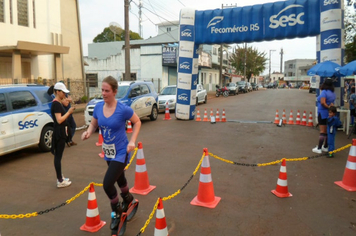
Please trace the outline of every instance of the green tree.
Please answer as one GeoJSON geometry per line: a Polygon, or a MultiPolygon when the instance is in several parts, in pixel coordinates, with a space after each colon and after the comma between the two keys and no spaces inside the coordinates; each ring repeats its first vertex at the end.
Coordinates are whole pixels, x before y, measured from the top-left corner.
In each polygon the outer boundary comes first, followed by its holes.
{"type": "Polygon", "coordinates": [[[345,7],[345,14],[344,18],[345,30],[344,29],[345,35],[345,51],[346,63],[356,60],[356,16],[354,7],[352,5],[352,1],[348,1],[348,3],[345,7]]]}
{"type": "MultiPolygon", "coordinates": [[[[246,54],[246,77],[248,81],[249,81],[253,74],[254,75],[258,75],[262,73],[265,69],[265,65],[266,65],[268,59],[265,52],[260,52],[255,48],[251,47],[247,47],[246,54]]],[[[244,71],[245,67],[244,65],[245,61],[245,48],[238,45],[237,45],[235,49],[235,52],[230,56],[229,61],[230,62],[232,67],[236,68],[236,73],[240,75],[244,75],[244,71]]]]}
{"type": "MultiPolygon", "coordinates": [[[[117,34],[115,34],[111,31],[109,27],[105,27],[107,28],[104,28],[103,32],[97,35],[93,40],[94,43],[103,42],[123,41],[125,40],[125,30],[121,28],[120,27],[118,31],[117,29],[117,34]]],[[[135,40],[142,39],[138,33],[130,31],[130,40],[135,40]]]]}

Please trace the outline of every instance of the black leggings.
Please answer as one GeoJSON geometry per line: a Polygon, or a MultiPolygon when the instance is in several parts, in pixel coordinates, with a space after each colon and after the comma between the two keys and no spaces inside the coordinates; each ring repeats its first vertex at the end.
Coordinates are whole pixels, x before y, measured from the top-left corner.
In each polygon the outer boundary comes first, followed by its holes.
{"type": "Polygon", "coordinates": [[[61,161],[65,146],[65,139],[60,139],[55,142],[52,143],[52,145],[55,145],[54,150],[54,163],[57,179],[60,180],[62,179],[61,162],[61,161]]]}
{"type": "Polygon", "coordinates": [[[107,171],[104,177],[103,184],[103,188],[109,199],[114,199],[117,195],[117,191],[115,187],[115,182],[117,182],[118,186],[121,188],[126,186],[127,185],[127,181],[125,177],[125,174],[124,169],[126,165],[126,164],[120,162],[114,161],[107,161],[108,167],[107,171]]]}

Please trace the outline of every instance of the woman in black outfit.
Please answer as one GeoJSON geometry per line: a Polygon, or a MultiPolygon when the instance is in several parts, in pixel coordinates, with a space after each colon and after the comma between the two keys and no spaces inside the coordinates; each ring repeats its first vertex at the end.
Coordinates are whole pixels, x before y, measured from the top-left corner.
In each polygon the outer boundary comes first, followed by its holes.
{"type": "Polygon", "coordinates": [[[62,174],[61,165],[61,161],[66,142],[68,142],[68,136],[71,132],[67,121],[68,117],[72,114],[76,107],[72,107],[66,112],[62,103],[63,100],[66,99],[66,93],[69,93],[69,91],[63,83],[59,82],[54,85],[54,93],[55,97],[52,103],[51,110],[51,114],[54,121],[54,126],[52,140],[52,149],[51,151],[54,156],[54,164],[57,177],[57,187],[60,188],[70,186],[71,182],[68,178],[64,178],[62,174]]]}

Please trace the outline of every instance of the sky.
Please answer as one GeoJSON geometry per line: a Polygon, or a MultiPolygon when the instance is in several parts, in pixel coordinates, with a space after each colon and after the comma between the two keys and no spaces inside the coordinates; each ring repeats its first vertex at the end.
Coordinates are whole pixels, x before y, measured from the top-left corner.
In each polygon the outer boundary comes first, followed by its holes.
{"type": "MultiPolygon", "coordinates": [[[[186,7],[198,10],[207,10],[231,6],[242,7],[251,5],[262,4],[277,1],[265,0],[257,0],[241,1],[234,3],[218,0],[132,0],[130,4],[130,9],[129,20],[130,30],[139,33],[139,10],[138,6],[141,1],[142,7],[142,16],[143,38],[146,39],[157,35],[158,31],[155,24],[167,21],[179,21],[179,13],[181,9],[186,7]]],[[[105,27],[109,27],[111,22],[116,22],[124,29],[124,0],[79,0],[80,19],[81,23],[82,39],[84,57],[88,55],[88,44],[92,43],[94,38],[103,31],[105,27]]],[[[263,52],[269,57],[270,50],[276,50],[271,52],[271,72],[280,72],[281,60],[280,52],[283,47],[283,61],[297,59],[316,59],[316,37],[308,37],[306,38],[300,38],[284,40],[267,41],[256,43],[249,43],[246,45],[255,47],[258,51],[263,52]]]]}

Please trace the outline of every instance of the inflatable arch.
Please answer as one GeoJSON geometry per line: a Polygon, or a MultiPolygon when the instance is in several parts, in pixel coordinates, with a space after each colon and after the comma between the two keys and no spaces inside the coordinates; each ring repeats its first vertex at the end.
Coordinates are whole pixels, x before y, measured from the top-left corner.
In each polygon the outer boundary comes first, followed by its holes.
{"type": "MultiPolygon", "coordinates": [[[[337,63],[343,66],[344,50],[344,39],[343,35],[344,23],[344,11],[343,0],[291,0],[243,7],[199,11],[189,8],[183,8],[180,13],[179,40],[179,56],[177,70],[178,74],[177,81],[177,101],[175,114],[177,119],[188,120],[193,120],[195,115],[195,101],[198,71],[198,50],[200,44],[212,44],[253,42],[288,39],[300,37],[316,36],[317,51],[316,56],[318,63],[329,60],[337,63]]],[[[339,81],[335,91],[339,100],[339,104],[343,106],[342,94],[339,81]]]]}

